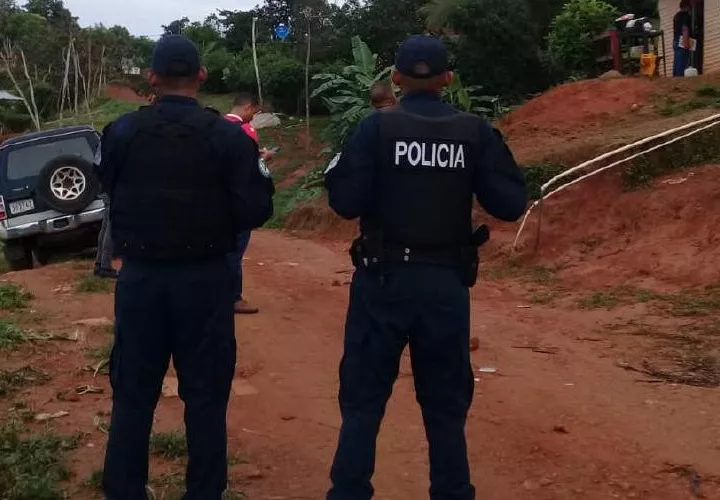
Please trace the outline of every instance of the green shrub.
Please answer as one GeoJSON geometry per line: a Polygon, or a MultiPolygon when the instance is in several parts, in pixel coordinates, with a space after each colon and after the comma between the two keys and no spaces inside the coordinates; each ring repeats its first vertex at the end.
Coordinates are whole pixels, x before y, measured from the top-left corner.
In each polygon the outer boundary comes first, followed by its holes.
{"type": "MultiPolygon", "coordinates": [[[[283,44],[266,44],[258,46],[258,63],[262,85],[264,100],[269,103],[278,111],[290,114],[296,114],[300,107],[304,86],[304,64],[294,56],[289,45],[283,44]]],[[[256,91],[257,85],[251,50],[247,49],[239,52],[225,74],[225,83],[229,91],[256,91]]]]}
{"type": "Polygon", "coordinates": [[[548,46],[550,55],[564,71],[568,75],[579,73],[589,75],[596,74],[597,70],[593,49],[593,39],[611,26],[613,20],[617,15],[617,10],[611,5],[601,0],[570,0],[564,5],[560,14],[553,20],[548,38],[548,46]]]}
{"type": "MultiPolygon", "coordinates": [[[[551,163],[544,163],[540,164],[527,166],[523,168],[526,180],[529,200],[536,200],[540,198],[541,192],[541,187],[552,178],[561,173],[567,169],[566,165],[551,163]]],[[[565,183],[572,179],[565,179],[560,183],[565,183]]]]}

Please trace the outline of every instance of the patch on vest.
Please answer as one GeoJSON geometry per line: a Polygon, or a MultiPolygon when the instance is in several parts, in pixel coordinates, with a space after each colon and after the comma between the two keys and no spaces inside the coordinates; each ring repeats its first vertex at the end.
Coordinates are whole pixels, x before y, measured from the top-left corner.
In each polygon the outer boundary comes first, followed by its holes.
{"type": "Polygon", "coordinates": [[[323,174],[327,174],[331,170],[336,167],[340,159],[341,155],[341,153],[337,153],[331,160],[323,174]]]}
{"type": "Polygon", "coordinates": [[[402,141],[395,141],[393,166],[400,168],[429,168],[452,169],[466,169],[465,146],[460,143],[449,143],[425,141],[402,141]]]}
{"type": "Polygon", "coordinates": [[[264,177],[269,178],[271,177],[271,173],[266,164],[264,159],[260,158],[258,162],[259,171],[264,177]]]}

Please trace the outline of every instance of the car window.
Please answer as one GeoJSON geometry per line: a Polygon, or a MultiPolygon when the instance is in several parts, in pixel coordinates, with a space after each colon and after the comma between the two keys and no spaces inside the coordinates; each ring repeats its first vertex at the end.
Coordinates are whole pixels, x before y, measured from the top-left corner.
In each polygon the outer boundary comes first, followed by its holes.
{"type": "Polygon", "coordinates": [[[37,176],[46,164],[59,156],[68,155],[78,156],[92,163],[95,156],[90,143],[86,137],[81,136],[53,140],[45,143],[39,142],[29,144],[9,151],[7,159],[7,171],[6,175],[8,180],[14,180],[37,176]]]}

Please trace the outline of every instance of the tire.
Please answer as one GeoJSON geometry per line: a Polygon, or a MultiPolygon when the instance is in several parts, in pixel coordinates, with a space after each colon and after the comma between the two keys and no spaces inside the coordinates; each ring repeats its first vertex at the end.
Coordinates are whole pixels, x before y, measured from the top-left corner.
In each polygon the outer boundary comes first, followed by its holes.
{"type": "Polygon", "coordinates": [[[78,156],[68,155],[59,157],[49,162],[41,171],[38,178],[37,191],[38,198],[52,209],[65,214],[74,214],[80,212],[96,199],[100,190],[100,184],[91,163],[78,156]]]}
{"type": "Polygon", "coordinates": [[[3,250],[5,259],[11,271],[16,271],[32,269],[34,266],[32,249],[28,241],[22,240],[13,240],[4,242],[3,250]]]}

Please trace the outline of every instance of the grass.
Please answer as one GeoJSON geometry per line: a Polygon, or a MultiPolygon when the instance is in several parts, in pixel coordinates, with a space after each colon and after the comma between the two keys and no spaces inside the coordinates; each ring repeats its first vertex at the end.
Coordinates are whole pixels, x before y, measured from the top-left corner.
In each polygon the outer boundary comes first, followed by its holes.
{"type": "Polygon", "coordinates": [[[272,217],[264,226],[268,228],[278,228],[282,227],[286,218],[295,208],[298,204],[316,199],[322,195],[323,187],[304,188],[306,178],[300,178],[293,185],[276,193],[273,200],[274,204],[274,212],[272,217]]]}
{"type": "Polygon", "coordinates": [[[685,290],[675,293],[660,293],[649,290],[630,287],[619,287],[606,290],[581,299],[578,305],[583,309],[613,309],[622,304],[643,303],[654,303],[674,317],[708,316],[720,310],[720,286],[712,286],[699,290],[685,290]]]}
{"type": "Polygon", "coordinates": [[[0,369],[0,397],[4,397],[22,388],[46,382],[50,377],[45,373],[28,366],[17,370],[4,370],[0,369]]]}
{"type": "Polygon", "coordinates": [[[97,361],[106,360],[110,358],[114,344],[114,339],[105,343],[105,344],[93,347],[88,350],[88,355],[93,359],[97,361]]]}
{"type": "Polygon", "coordinates": [[[5,425],[0,430],[0,493],[3,500],[61,500],[68,497],[62,490],[62,483],[71,477],[66,461],[67,452],[78,447],[78,438],[57,435],[50,433],[32,436],[22,436],[14,425],[5,425]]]}
{"type": "Polygon", "coordinates": [[[101,131],[107,124],[113,121],[123,114],[137,110],[142,103],[132,103],[115,100],[105,100],[91,110],[90,113],[85,112],[75,116],[68,116],[60,120],[56,120],[45,123],[43,127],[47,129],[58,128],[79,125],[91,125],[96,129],[101,131]]]}
{"type": "Polygon", "coordinates": [[[152,455],[168,459],[178,459],[187,456],[187,443],[185,437],[184,432],[180,431],[172,431],[165,433],[153,433],[150,442],[150,451],[152,455]]]}
{"type": "Polygon", "coordinates": [[[81,293],[108,293],[112,291],[114,285],[114,281],[104,278],[97,277],[92,273],[88,273],[76,284],[75,291],[81,293]]]}
{"type": "Polygon", "coordinates": [[[9,319],[2,319],[0,322],[0,351],[7,350],[14,350],[23,343],[26,342],[27,338],[25,332],[9,319]]]}
{"type": "Polygon", "coordinates": [[[15,310],[25,308],[33,297],[32,294],[23,290],[21,286],[13,283],[0,283],[0,310],[15,310]]]}
{"type": "Polygon", "coordinates": [[[616,307],[621,303],[621,297],[613,293],[596,293],[589,297],[584,298],[579,301],[579,306],[583,309],[599,309],[603,308],[608,309],[612,309],[616,307]]]}
{"type": "Polygon", "coordinates": [[[96,469],[85,479],[83,483],[85,487],[92,488],[97,490],[101,490],[102,486],[103,470],[101,469],[96,469]]]}

